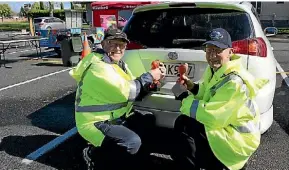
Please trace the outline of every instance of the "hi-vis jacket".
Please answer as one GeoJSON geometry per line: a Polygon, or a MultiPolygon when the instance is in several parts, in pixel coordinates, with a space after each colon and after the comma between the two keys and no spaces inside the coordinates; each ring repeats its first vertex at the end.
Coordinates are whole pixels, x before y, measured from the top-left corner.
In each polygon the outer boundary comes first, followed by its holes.
{"type": "Polygon", "coordinates": [[[257,106],[254,100],[258,90],[264,86],[269,81],[260,79],[254,79],[242,66],[240,57],[234,55],[231,61],[219,69],[213,74],[210,67],[207,68],[204,74],[203,79],[199,85],[199,90],[196,96],[192,94],[190,95],[182,101],[182,106],[180,110],[182,113],[194,118],[205,126],[206,134],[211,148],[215,156],[227,167],[232,170],[236,170],[241,169],[258,147],[260,143],[260,114],[257,106]]]}
{"type": "Polygon", "coordinates": [[[134,77],[124,62],[123,63],[123,68],[116,64],[110,61],[109,57],[106,54],[92,53],[82,59],[76,67],[70,71],[70,75],[78,82],[78,86],[75,103],[75,116],[76,124],[79,134],[85,139],[95,146],[100,146],[101,142],[103,141],[104,135],[97,127],[96,123],[103,121],[116,119],[126,114],[130,113],[132,106],[132,102],[138,97],[141,92],[143,85],[148,82],[152,82],[152,76],[148,73],[143,74],[140,78],[134,80],[134,77]]]}

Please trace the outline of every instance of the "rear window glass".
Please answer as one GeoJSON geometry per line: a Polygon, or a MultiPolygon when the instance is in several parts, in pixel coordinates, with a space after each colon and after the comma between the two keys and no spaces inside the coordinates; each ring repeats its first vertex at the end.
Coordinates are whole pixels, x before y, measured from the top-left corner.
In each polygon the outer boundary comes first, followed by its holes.
{"type": "Polygon", "coordinates": [[[42,19],[34,19],[34,23],[38,23],[42,22],[42,19]]]}
{"type": "Polygon", "coordinates": [[[193,8],[187,9],[174,9],[154,10],[138,13],[132,16],[128,23],[124,29],[129,39],[151,48],[153,47],[157,48],[161,47],[168,48],[189,48],[201,46],[201,45],[205,40],[208,33],[211,29],[220,27],[226,29],[230,34],[233,41],[245,39],[252,35],[251,22],[247,13],[237,11],[220,9],[206,9],[202,8],[192,9],[193,8]]]}

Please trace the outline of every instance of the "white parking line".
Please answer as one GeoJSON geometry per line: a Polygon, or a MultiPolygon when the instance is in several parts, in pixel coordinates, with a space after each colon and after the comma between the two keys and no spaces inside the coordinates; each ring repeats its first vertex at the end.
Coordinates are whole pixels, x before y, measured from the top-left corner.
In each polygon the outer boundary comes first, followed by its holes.
{"type": "Polygon", "coordinates": [[[77,128],[75,127],[68,131],[64,134],[58,137],[46,144],[41,147],[35,151],[29,154],[26,158],[22,160],[22,163],[27,165],[31,163],[35,160],[39,158],[41,156],[53,149],[68,139],[76,134],[77,134],[77,128]]]}
{"type": "Polygon", "coordinates": [[[0,92],[11,88],[19,86],[25,84],[41,79],[54,75],[67,71],[73,69],[71,68],[67,68],[69,69],[65,69],[60,71],[55,72],[42,76],[29,80],[19,83],[11,85],[8,86],[0,89],[0,92]]]}
{"type": "Polygon", "coordinates": [[[29,50],[17,51],[5,54],[5,55],[9,54],[13,54],[18,53],[31,51],[35,51],[37,49],[31,49],[29,50]]]}
{"type": "Polygon", "coordinates": [[[282,72],[280,73],[282,77],[289,88],[289,79],[287,75],[287,74],[284,73],[284,71],[276,59],[275,58],[276,64],[276,66],[279,72],[282,72]]]}

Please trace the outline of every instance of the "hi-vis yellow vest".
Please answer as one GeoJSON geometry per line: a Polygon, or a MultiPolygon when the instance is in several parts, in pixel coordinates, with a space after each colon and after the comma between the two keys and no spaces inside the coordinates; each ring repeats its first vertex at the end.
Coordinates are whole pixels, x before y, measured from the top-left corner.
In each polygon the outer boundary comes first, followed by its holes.
{"type": "Polygon", "coordinates": [[[91,53],[83,59],[80,62],[77,66],[70,71],[70,75],[78,82],[78,86],[75,103],[75,116],[76,126],[80,135],[85,139],[95,146],[100,146],[103,140],[104,136],[94,125],[96,122],[115,119],[127,113],[129,113],[132,107],[132,102],[135,98],[136,94],[136,87],[133,80],[134,78],[126,65],[126,67],[128,74],[123,71],[117,64],[110,64],[106,63],[101,60],[103,56],[101,54],[91,53]]]}
{"type": "Polygon", "coordinates": [[[180,110],[182,113],[194,118],[205,126],[206,134],[211,148],[215,156],[227,167],[232,170],[236,170],[241,169],[258,147],[260,143],[260,136],[261,136],[259,127],[260,121],[260,114],[257,106],[254,100],[258,90],[264,86],[269,81],[260,79],[256,80],[244,69],[242,68],[241,59],[237,56],[233,56],[231,61],[219,69],[213,75],[209,66],[204,73],[203,79],[199,85],[199,93],[195,96],[192,94],[182,101],[182,106],[180,110]]]}

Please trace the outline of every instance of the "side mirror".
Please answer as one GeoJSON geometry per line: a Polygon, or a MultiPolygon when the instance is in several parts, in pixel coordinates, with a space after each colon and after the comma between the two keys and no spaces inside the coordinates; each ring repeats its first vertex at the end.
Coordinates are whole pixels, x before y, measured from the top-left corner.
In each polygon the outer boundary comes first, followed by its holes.
{"type": "Polygon", "coordinates": [[[264,32],[266,36],[267,37],[274,36],[278,34],[278,29],[275,27],[266,27],[264,30],[264,32]]]}

